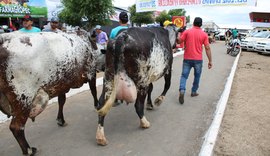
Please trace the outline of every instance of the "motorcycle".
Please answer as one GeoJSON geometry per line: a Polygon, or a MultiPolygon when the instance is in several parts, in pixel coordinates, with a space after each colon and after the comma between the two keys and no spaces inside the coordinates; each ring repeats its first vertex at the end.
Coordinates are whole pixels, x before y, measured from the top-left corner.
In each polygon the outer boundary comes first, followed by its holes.
{"type": "Polygon", "coordinates": [[[237,37],[236,39],[231,39],[227,46],[227,54],[230,54],[232,56],[237,56],[238,54],[241,50],[240,41],[237,37]]]}

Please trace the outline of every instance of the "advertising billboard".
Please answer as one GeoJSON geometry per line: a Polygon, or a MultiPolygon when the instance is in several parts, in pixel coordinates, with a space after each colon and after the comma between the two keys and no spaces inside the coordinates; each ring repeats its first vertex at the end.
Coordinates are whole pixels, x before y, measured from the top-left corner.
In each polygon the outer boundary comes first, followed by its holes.
{"type": "Polygon", "coordinates": [[[257,0],[136,0],[136,12],[141,12],[161,10],[166,10],[183,8],[187,7],[202,6],[244,6],[251,5],[255,6],[257,0]]]}
{"type": "Polygon", "coordinates": [[[184,16],[173,16],[172,19],[173,25],[174,23],[177,27],[181,28],[185,26],[186,26],[186,17],[184,16]]]}
{"type": "Polygon", "coordinates": [[[37,17],[35,18],[43,17],[47,17],[47,9],[46,0],[0,0],[0,17],[22,17],[26,14],[31,14],[32,17],[37,17]]]}

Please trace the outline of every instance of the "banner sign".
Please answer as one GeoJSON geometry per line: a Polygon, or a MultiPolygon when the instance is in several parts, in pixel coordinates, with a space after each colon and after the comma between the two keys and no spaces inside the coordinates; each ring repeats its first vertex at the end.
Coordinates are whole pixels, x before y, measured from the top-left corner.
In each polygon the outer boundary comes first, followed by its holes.
{"type": "Polygon", "coordinates": [[[47,7],[45,1],[46,0],[0,0],[0,17],[23,17],[25,14],[29,14],[33,17],[47,17],[47,7]]]}
{"type": "Polygon", "coordinates": [[[201,6],[245,6],[249,5],[254,6],[256,5],[257,0],[136,0],[136,12],[144,12],[148,11],[165,10],[176,9],[188,7],[201,6]]]}
{"type": "Polygon", "coordinates": [[[172,19],[173,25],[174,23],[177,27],[181,28],[185,26],[186,24],[186,17],[184,16],[173,16],[172,19]]]}

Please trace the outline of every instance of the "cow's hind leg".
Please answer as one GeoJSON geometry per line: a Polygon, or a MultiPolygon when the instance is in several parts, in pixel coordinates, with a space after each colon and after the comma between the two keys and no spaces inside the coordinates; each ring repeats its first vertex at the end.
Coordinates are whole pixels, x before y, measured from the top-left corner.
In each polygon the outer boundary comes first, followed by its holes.
{"type": "Polygon", "coordinates": [[[97,110],[98,104],[97,92],[96,85],[96,73],[92,79],[88,81],[92,96],[93,96],[94,101],[94,105],[97,110]]]}
{"type": "Polygon", "coordinates": [[[137,93],[137,97],[135,105],[136,112],[140,119],[140,126],[143,128],[149,128],[150,126],[150,122],[148,122],[144,115],[144,104],[146,96],[146,92],[148,89],[149,88],[145,88],[143,89],[139,89],[139,91],[137,93]]]}
{"type": "Polygon", "coordinates": [[[28,155],[33,156],[36,154],[37,150],[35,147],[30,148],[30,147],[27,141],[26,142],[25,134],[24,129],[25,131],[25,125],[28,118],[28,116],[29,112],[20,112],[20,114],[12,118],[10,126],[10,130],[11,130],[13,134],[20,146],[24,155],[28,155]]]}
{"type": "Polygon", "coordinates": [[[96,134],[96,141],[98,145],[100,145],[104,146],[108,144],[108,142],[105,136],[104,129],[104,122],[105,116],[99,115],[98,126],[96,134]]]}
{"type": "MultiPolygon", "coordinates": [[[[104,146],[108,144],[108,142],[105,136],[104,129],[104,123],[105,115],[98,115],[98,126],[96,134],[96,141],[98,145],[100,145],[104,146]]],[[[103,87],[102,93],[99,100],[100,104],[97,109],[99,110],[103,107],[105,103],[104,101],[105,97],[105,93],[104,90],[105,90],[103,87]]]]}
{"type": "Polygon", "coordinates": [[[58,104],[59,106],[57,118],[56,121],[57,119],[57,123],[58,125],[63,127],[67,125],[67,124],[64,119],[63,110],[64,105],[66,101],[66,96],[65,94],[62,94],[58,95],[58,104]]]}
{"type": "Polygon", "coordinates": [[[160,106],[163,101],[165,98],[165,96],[167,92],[170,87],[171,83],[171,68],[167,71],[169,72],[165,74],[164,77],[165,80],[164,89],[161,95],[157,98],[156,97],[155,104],[156,106],[160,106]]]}
{"type": "Polygon", "coordinates": [[[146,109],[149,110],[153,110],[153,106],[152,102],[151,95],[153,88],[153,84],[151,83],[150,82],[147,96],[147,100],[146,109]]]}

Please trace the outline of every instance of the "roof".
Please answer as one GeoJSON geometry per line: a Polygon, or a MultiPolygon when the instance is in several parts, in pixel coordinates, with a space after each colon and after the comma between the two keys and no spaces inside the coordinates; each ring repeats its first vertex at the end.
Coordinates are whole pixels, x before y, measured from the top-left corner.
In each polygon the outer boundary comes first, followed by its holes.
{"type": "Polygon", "coordinates": [[[246,30],[251,30],[254,28],[250,25],[242,25],[228,24],[219,24],[219,27],[225,29],[234,28],[246,30]]]}

